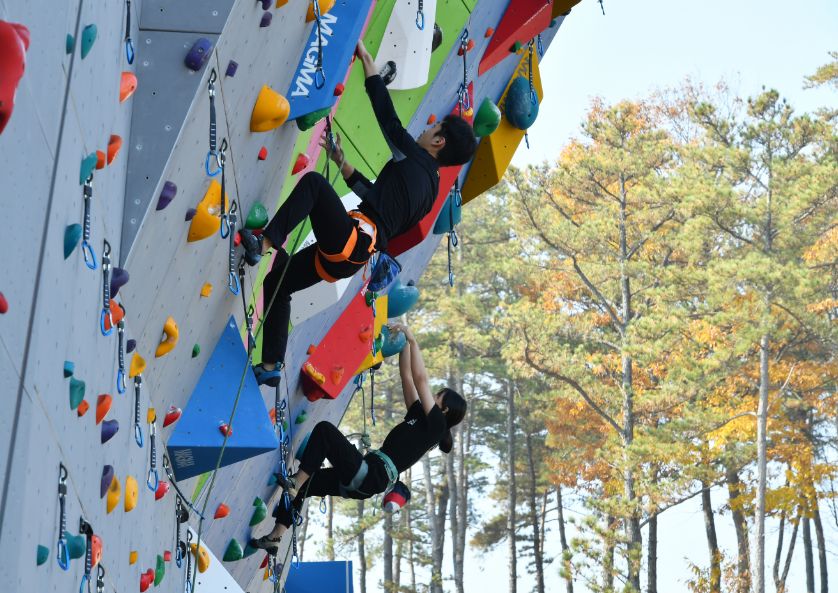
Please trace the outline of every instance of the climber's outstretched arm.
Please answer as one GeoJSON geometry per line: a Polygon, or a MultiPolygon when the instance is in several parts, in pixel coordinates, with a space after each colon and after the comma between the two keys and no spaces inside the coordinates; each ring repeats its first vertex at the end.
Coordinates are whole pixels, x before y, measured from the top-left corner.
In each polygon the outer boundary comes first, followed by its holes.
{"type": "MultiPolygon", "coordinates": [[[[406,349],[409,348],[410,354],[410,376],[412,380],[412,384],[427,416],[436,404],[436,403],[431,393],[426,369],[416,340],[410,329],[406,325],[396,322],[392,322],[387,325],[390,331],[400,331],[404,333],[407,339],[406,349]]],[[[404,378],[405,374],[402,371],[403,385],[404,389],[404,378]]],[[[401,358],[400,360],[400,371],[401,369],[401,358]]]]}
{"type": "Polygon", "coordinates": [[[414,383],[411,365],[411,348],[408,342],[399,354],[399,367],[404,397],[406,407],[408,411],[418,398],[418,394],[414,383]]]}

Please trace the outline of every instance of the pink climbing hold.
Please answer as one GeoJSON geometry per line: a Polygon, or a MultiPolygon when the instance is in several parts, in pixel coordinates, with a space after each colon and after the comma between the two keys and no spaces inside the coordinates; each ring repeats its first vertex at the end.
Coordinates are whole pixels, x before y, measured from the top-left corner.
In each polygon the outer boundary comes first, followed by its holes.
{"type": "Polygon", "coordinates": [[[165,415],[163,426],[164,428],[172,424],[178,420],[181,416],[183,410],[172,405],[165,415]]]}
{"type": "Polygon", "coordinates": [[[295,162],[294,166],[292,170],[292,176],[297,174],[309,166],[310,162],[310,157],[305,153],[300,153],[297,158],[295,162]]]}
{"type": "Polygon", "coordinates": [[[8,303],[2,292],[0,292],[0,314],[5,314],[8,310],[8,303]]]}
{"type": "Polygon", "coordinates": [[[263,146],[260,151],[258,155],[258,159],[263,161],[266,160],[267,156],[267,149],[263,146]]]}
{"type": "Polygon", "coordinates": [[[222,434],[228,437],[233,435],[233,431],[230,427],[229,429],[229,424],[225,424],[219,427],[219,428],[222,434]]]}

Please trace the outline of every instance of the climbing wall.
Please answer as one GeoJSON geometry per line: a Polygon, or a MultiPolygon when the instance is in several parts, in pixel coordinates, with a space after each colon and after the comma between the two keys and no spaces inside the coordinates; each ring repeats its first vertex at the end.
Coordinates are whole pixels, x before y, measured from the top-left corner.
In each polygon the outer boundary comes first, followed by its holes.
{"type": "MultiPolygon", "coordinates": [[[[171,482],[162,465],[170,438],[173,453],[224,441],[218,425],[193,419],[230,417],[240,377],[263,410],[251,407],[229,437],[253,456],[220,467],[210,494],[205,473],[186,472],[176,485],[199,509],[207,507],[205,522],[193,511],[188,523],[211,553],[222,580],[198,577],[198,590],[213,591],[221,581],[251,593],[272,591],[275,585],[264,578],[263,551],[230,563],[222,560],[233,538],[242,545],[270,531],[272,519],[250,526],[256,496],[272,511],[281,494],[268,480],[280,463],[280,450],[265,444],[277,390],[263,386],[257,394],[242,362],[245,319],[242,298],[228,288],[230,240],[221,238],[216,226],[203,240],[188,241],[202,219],[194,213],[210,189],[218,163],[210,151],[210,80],[214,89],[216,149],[225,146],[225,187],[228,203],[236,204],[239,229],[257,201],[272,214],[306,172],[322,169],[325,159],[318,146],[325,120],[304,131],[291,119],[264,132],[251,132],[254,107],[272,92],[286,96],[303,80],[315,23],[307,19],[307,0],[284,3],[220,0],[55,1],[48,10],[32,3],[0,0],[0,143],[6,226],[0,237],[0,404],[0,577],[13,591],[63,591],[79,586],[85,573],[84,557],[72,559],[64,571],[57,560],[60,518],[59,463],[66,467],[66,542],[76,551],[81,516],[101,540],[104,591],[141,590],[150,569],[158,592],[181,592],[187,571],[175,563],[175,488],[151,490],[149,408],[156,410],[156,472],[160,482],[171,482]],[[125,355],[125,392],[119,380],[119,334],[102,335],[104,242],[109,245],[111,266],[126,270],[131,278],[112,299],[124,308],[125,355]],[[85,225],[85,161],[93,167],[88,201],[89,225],[85,225]],[[169,406],[182,409],[184,422],[162,427],[169,406]],[[237,348],[224,363],[210,363],[217,349],[237,348]],[[129,476],[137,485],[136,504],[128,511],[129,476]],[[94,270],[84,261],[84,239],[97,260],[94,270]],[[130,371],[143,361],[139,392],[130,371]],[[212,519],[221,503],[230,509],[226,518],[212,519]],[[111,466],[115,479],[103,484],[104,467],[111,466]],[[128,35],[135,53],[131,64],[125,49],[128,35]],[[20,23],[29,31],[26,36],[6,23],[20,23]]],[[[497,104],[527,49],[511,47],[478,77],[481,61],[501,21],[519,0],[436,0],[434,20],[443,28],[443,42],[431,55],[427,76],[412,77],[421,86],[391,92],[399,116],[414,137],[456,108],[464,71],[460,37],[467,31],[466,67],[474,113],[486,98],[497,104]]],[[[333,399],[307,400],[299,375],[312,347],[330,340],[340,316],[365,285],[360,273],[329,306],[297,322],[289,336],[285,375],[279,389],[291,435],[289,462],[317,421],[339,422],[353,393],[351,380],[333,399]]],[[[360,62],[343,67],[354,45],[350,40],[339,57],[324,65],[333,129],[341,133],[348,160],[373,180],[390,156],[366,98],[360,62]]],[[[410,37],[407,17],[392,18],[394,9],[413,10],[408,2],[369,0],[347,17],[345,3],[327,20],[332,36],[358,30],[372,56],[380,55],[388,30],[410,37]]],[[[427,223],[399,256],[402,283],[420,280],[440,239],[427,223]]],[[[260,292],[269,261],[249,269],[242,291],[258,322],[270,297],[260,292]]],[[[552,13],[553,22],[540,33],[546,51],[565,17],[552,13]]],[[[417,30],[413,46],[424,47],[429,35],[417,30]]],[[[266,119],[283,116],[276,100],[266,119]]],[[[458,184],[464,187],[470,166],[459,171],[458,184]]],[[[338,179],[337,192],[344,197],[350,190],[338,179]]],[[[287,536],[280,545],[280,560],[291,542],[287,536]]]]}

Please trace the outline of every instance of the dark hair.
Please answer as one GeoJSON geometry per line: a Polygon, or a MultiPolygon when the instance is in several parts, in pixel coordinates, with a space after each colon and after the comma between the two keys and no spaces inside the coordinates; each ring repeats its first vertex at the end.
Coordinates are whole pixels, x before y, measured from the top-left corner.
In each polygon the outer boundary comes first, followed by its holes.
{"type": "Polygon", "coordinates": [[[443,395],[442,406],[443,410],[447,408],[445,415],[447,429],[443,435],[439,443],[439,449],[445,453],[449,453],[453,448],[453,436],[450,429],[462,422],[467,410],[467,403],[461,395],[452,389],[446,388],[442,388],[437,395],[443,395]]]}
{"type": "Polygon", "coordinates": [[[442,122],[440,129],[435,135],[445,138],[445,143],[442,149],[438,152],[437,157],[440,166],[446,167],[463,165],[472,159],[477,149],[477,140],[472,127],[464,118],[454,114],[448,114],[442,122]]]}

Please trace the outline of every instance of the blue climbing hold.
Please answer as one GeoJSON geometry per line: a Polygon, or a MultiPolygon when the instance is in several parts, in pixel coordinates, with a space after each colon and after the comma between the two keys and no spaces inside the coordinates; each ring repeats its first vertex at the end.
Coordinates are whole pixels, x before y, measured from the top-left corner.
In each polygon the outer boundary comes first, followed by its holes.
{"type": "Polygon", "coordinates": [[[453,193],[449,193],[445,203],[441,209],[433,230],[433,235],[442,235],[452,231],[452,218],[454,227],[461,222],[462,216],[462,203],[458,207],[456,199],[452,207],[450,203],[453,193]]]}
{"type": "Polygon", "coordinates": [[[395,318],[401,316],[412,308],[418,300],[419,294],[418,288],[410,281],[407,286],[402,285],[398,279],[389,293],[387,302],[388,318],[395,318]]]}
{"type": "Polygon", "coordinates": [[[44,564],[48,560],[49,556],[49,549],[42,545],[38,545],[37,550],[37,565],[40,566],[44,564]]]}
{"type": "Polygon", "coordinates": [[[118,431],[119,427],[119,422],[115,419],[110,420],[105,420],[102,422],[101,437],[101,443],[104,444],[113,438],[118,431]]]}
{"type": "Polygon", "coordinates": [[[507,94],[505,113],[507,120],[515,127],[520,130],[525,130],[532,126],[535,122],[538,114],[539,108],[537,95],[533,94],[535,101],[531,101],[530,85],[528,79],[523,76],[518,76],[511,84],[507,94]]]}
{"type": "Polygon", "coordinates": [[[64,378],[68,378],[72,376],[74,372],[74,363],[69,361],[65,361],[64,363],[64,367],[63,371],[64,375],[64,378]]]}
{"type": "Polygon", "coordinates": [[[97,37],[97,28],[95,24],[91,24],[86,26],[82,33],[81,58],[84,60],[89,53],[97,37]]]}
{"type": "Polygon", "coordinates": [[[301,460],[308,442],[310,437],[310,432],[303,439],[295,455],[295,459],[301,460]]]}
{"type": "Polygon", "coordinates": [[[98,162],[98,156],[95,151],[82,161],[80,169],[80,185],[83,185],[91,176],[98,162]]]}
{"type": "Polygon", "coordinates": [[[212,53],[213,43],[204,38],[199,38],[195,43],[188,53],[184,61],[185,65],[192,71],[198,71],[204,66],[212,53]]]}
{"type": "Polygon", "coordinates": [[[83,230],[80,224],[71,224],[66,227],[64,241],[64,258],[65,260],[70,256],[77,246],[82,236],[83,230]]]}
{"type": "Polygon", "coordinates": [[[275,475],[273,474],[271,474],[267,486],[271,486],[277,483],[277,479],[275,475]]]}
{"type": "Polygon", "coordinates": [[[70,54],[73,52],[74,46],[74,39],[73,35],[69,34],[67,34],[66,39],[66,44],[65,51],[66,49],[66,54],[70,54]]]}
{"type": "Polygon", "coordinates": [[[114,469],[111,465],[104,465],[102,477],[100,483],[100,498],[104,498],[108,491],[113,480],[115,474],[114,469]]]}
{"type": "Polygon", "coordinates": [[[402,332],[390,332],[387,326],[382,326],[381,331],[382,340],[381,351],[383,357],[387,358],[399,353],[403,350],[406,344],[406,335],[402,332]]]}
{"type": "Polygon", "coordinates": [[[85,382],[78,380],[74,377],[70,377],[70,401],[71,409],[76,409],[84,398],[85,392],[85,382]]]}

